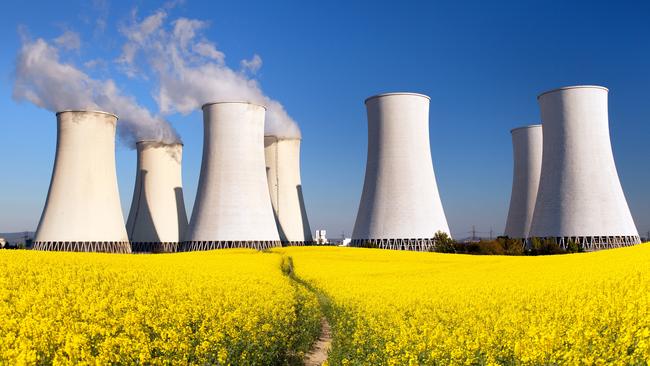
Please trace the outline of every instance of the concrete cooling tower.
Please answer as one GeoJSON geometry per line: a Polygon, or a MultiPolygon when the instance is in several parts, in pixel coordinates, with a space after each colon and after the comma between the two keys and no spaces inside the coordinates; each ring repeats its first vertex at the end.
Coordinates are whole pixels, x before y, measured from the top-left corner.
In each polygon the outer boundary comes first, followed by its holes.
{"type": "Polygon", "coordinates": [[[538,96],[543,126],[543,156],[540,183],[530,233],[530,237],[552,238],[563,247],[571,241],[581,244],[587,251],[638,244],[640,239],[627,204],[618,176],[610,143],[608,120],[608,89],[597,86],[572,86],[549,91],[538,96]]]}
{"type": "Polygon", "coordinates": [[[46,203],[35,236],[34,249],[44,250],[126,253],[131,252],[120,204],[115,164],[115,136],[117,117],[113,114],[96,111],[64,111],[57,113],[58,131],[56,153],[53,171],[46,203]]]}
{"type": "Polygon", "coordinates": [[[428,250],[435,246],[434,235],[439,231],[450,233],[437,187],[431,156],[429,138],[429,96],[412,93],[389,93],[371,97],[365,100],[368,116],[368,151],[364,187],[354,228],[351,245],[376,247],[389,249],[428,250]]]}
{"type": "Polygon", "coordinates": [[[541,125],[530,125],[511,130],[513,147],[514,164],[513,173],[513,179],[510,206],[504,233],[508,237],[513,238],[524,239],[528,237],[538,191],[542,162],[542,156],[543,138],[541,125]]]}
{"type": "Polygon", "coordinates": [[[265,170],[264,143],[264,129],[265,107],[245,102],[223,102],[203,105],[204,125],[204,143],[202,163],[197,194],[191,220],[188,239],[184,244],[184,250],[204,250],[241,247],[263,249],[281,245],[273,214],[265,170]]]}
{"type": "Polygon", "coordinates": [[[137,171],[133,197],[130,211],[126,226],[133,252],[176,252],[180,241],[184,238],[188,225],[183,196],[181,172],[182,150],[183,145],[179,143],[173,144],[166,144],[154,141],[139,141],[137,145],[137,171]]]}
{"type": "Polygon", "coordinates": [[[313,241],[303,198],[300,174],[300,146],[301,140],[297,138],[280,138],[273,136],[264,136],[264,145],[268,185],[280,239],[283,245],[303,245],[313,241]]]}

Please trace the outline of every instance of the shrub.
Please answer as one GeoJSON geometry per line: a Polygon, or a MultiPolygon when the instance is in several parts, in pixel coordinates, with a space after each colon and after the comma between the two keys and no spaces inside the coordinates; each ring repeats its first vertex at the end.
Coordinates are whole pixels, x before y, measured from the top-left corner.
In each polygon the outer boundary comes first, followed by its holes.
{"type": "Polygon", "coordinates": [[[439,230],[434,236],[434,242],[435,244],[433,250],[437,252],[444,253],[454,253],[456,252],[454,240],[446,233],[439,230]]]}
{"type": "Polygon", "coordinates": [[[566,248],[566,252],[572,253],[583,252],[584,250],[581,244],[576,243],[574,240],[569,240],[569,241],[566,248]]]}
{"type": "Polygon", "coordinates": [[[563,254],[567,253],[557,242],[555,238],[533,238],[531,242],[532,243],[531,248],[529,254],[534,255],[542,255],[563,254]]]}

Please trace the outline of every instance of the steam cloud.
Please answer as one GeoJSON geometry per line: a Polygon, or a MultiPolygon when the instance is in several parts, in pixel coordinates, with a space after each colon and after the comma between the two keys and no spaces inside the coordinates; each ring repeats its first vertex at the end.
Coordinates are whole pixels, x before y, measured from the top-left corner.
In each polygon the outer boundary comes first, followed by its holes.
{"type": "MultiPolygon", "coordinates": [[[[32,41],[23,36],[22,46],[17,58],[14,73],[13,98],[18,101],[27,101],[53,112],[72,109],[84,109],[101,110],[117,114],[120,118],[118,129],[121,139],[134,149],[136,141],[151,140],[166,143],[180,142],[180,138],[171,125],[142,106],[131,96],[124,95],[112,79],[98,80],[93,78],[73,65],[60,60],[58,48],[41,38],[32,41]]],[[[80,39],[77,33],[66,31],[62,36],[54,40],[54,43],[68,50],[78,50],[80,46],[80,39]]]]}
{"type": "Polygon", "coordinates": [[[262,59],[256,54],[249,60],[241,60],[241,70],[236,71],[226,66],[224,53],[217,49],[216,45],[204,37],[202,32],[209,24],[201,20],[180,18],[165,24],[168,14],[166,10],[159,10],[138,22],[134,13],[132,23],[119,29],[127,40],[122,49],[122,53],[117,61],[128,76],[137,77],[151,72],[158,83],[156,99],[161,113],[168,114],[177,112],[187,114],[200,108],[203,104],[216,101],[248,101],[266,106],[265,134],[288,138],[300,137],[300,129],[281,104],[265,95],[256,81],[249,76],[255,74],[262,64],[262,59]],[[144,65],[140,68],[139,61],[144,59],[144,65]]]}

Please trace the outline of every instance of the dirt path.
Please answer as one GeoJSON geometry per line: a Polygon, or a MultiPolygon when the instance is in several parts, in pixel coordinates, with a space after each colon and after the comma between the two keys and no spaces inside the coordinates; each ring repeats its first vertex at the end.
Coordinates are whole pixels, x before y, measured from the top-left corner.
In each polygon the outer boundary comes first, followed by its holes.
{"type": "Polygon", "coordinates": [[[326,361],[328,357],[328,353],[331,347],[332,338],[330,325],[326,318],[322,316],[321,321],[321,333],[317,341],[313,345],[311,349],[305,356],[303,362],[305,366],[320,366],[326,361]]]}
{"type": "MultiPolygon", "coordinates": [[[[313,344],[311,348],[305,355],[302,361],[303,365],[308,366],[321,366],[327,361],[329,352],[332,345],[332,336],[331,327],[326,317],[322,315],[321,320],[321,329],[319,337],[313,344]]],[[[319,292],[308,283],[297,277],[294,272],[293,265],[293,259],[289,256],[283,256],[281,266],[282,272],[297,284],[303,287],[315,295],[321,308],[322,313],[325,313],[325,308],[329,305],[330,301],[324,294],[319,292]]]]}

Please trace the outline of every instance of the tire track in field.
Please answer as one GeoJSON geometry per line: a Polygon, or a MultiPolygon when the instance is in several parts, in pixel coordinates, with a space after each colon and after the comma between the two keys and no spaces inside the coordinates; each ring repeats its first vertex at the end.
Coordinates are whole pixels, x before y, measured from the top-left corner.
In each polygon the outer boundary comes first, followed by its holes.
{"type": "Polygon", "coordinates": [[[306,366],[320,366],[327,361],[328,357],[329,350],[331,349],[332,338],[330,325],[326,317],[323,316],[321,319],[321,333],[317,341],[313,344],[311,349],[305,356],[302,363],[306,366]]]}
{"type": "MultiPolygon", "coordinates": [[[[311,348],[305,355],[303,359],[303,365],[308,366],[321,366],[327,361],[329,352],[332,346],[333,338],[330,323],[324,314],[321,319],[321,331],[319,336],[313,344],[311,348]]],[[[294,270],[292,257],[283,255],[282,266],[282,271],[293,281],[297,284],[303,287],[316,296],[318,300],[322,313],[326,314],[325,308],[329,305],[330,300],[322,293],[305,281],[296,276],[294,270]]]]}

